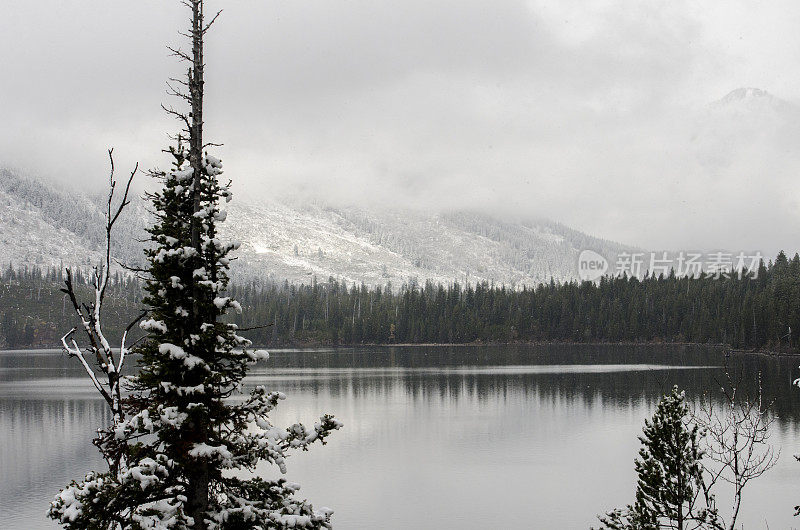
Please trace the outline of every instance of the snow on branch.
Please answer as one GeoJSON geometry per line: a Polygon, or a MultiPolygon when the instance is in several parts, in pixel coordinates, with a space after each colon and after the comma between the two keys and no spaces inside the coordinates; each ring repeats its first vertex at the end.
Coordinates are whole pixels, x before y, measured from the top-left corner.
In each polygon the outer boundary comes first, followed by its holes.
{"type": "Polygon", "coordinates": [[[80,361],[92,383],[106,402],[117,420],[124,418],[121,403],[120,373],[128,350],[127,339],[128,333],[139,320],[144,317],[145,313],[140,314],[135,320],[128,325],[121,338],[119,355],[115,355],[102,329],[102,310],[110,277],[112,232],[123,211],[130,203],[129,197],[132,181],[138,170],[138,162],[127,178],[119,205],[114,205],[115,192],[118,182],[115,177],[115,167],[112,148],[108,153],[110,163],[109,190],[107,199],[105,229],[106,237],[103,262],[95,267],[93,282],[94,293],[93,300],[88,304],[79,301],[73,284],[71,268],[66,269],[65,287],[61,289],[68,297],[78,318],[89,345],[82,350],[77,343],[74,336],[78,328],[73,328],[62,337],[61,341],[64,352],[80,361]],[[83,353],[94,355],[97,368],[102,372],[105,381],[100,381],[83,353]]]}

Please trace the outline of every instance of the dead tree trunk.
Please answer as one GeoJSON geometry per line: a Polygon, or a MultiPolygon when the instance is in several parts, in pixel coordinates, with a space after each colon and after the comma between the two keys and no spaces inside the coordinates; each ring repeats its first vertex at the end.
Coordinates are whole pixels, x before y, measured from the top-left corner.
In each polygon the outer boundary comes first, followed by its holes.
{"type": "MultiPolygon", "coordinates": [[[[122,403],[121,375],[129,348],[127,341],[128,333],[144,315],[143,313],[128,325],[121,338],[119,354],[115,354],[102,329],[102,313],[110,277],[112,231],[122,212],[129,203],[128,198],[132,181],[138,169],[138,163],[128,178],[122,198],[118,206],[114,207],[114,194],[116,185],[113,150],[108,151],[110,163],[109,192],[107,202],[105,231],[106,235],[104,258],[103,262],[95,267],[92,280],[94,291],[94,298],[89,304],[80,302],[74,287],[72,269],[66,269],[65,286],[61,290],[70,301],[89,345],[81,349],[74,336],[78,328],[74,327],[61,338],[62,350],[70,356],[78,359],[98,392],[107,403],[115,423],[123,422],[124,418],[122,403]],[[86,358],[85,354],[93,356],[95,365],[101,372],[99,378],[86,358]]],[[[118,453],[113,457],[106,457],[111,471],[118,470],[122,456],[118,453]]]]}

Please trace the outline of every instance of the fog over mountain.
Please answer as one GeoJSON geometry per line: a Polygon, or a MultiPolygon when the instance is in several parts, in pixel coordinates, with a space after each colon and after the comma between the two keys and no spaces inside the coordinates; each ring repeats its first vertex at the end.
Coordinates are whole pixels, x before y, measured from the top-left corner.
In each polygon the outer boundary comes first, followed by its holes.
{"type": "MultiPolygon", "coordinates": [[[[314,201],[279,202],[238,200],[231,203],[227,222],[223,225],[222,237],[243,242],[232,268],[237,281],[289,281],[295,283],[327,280],[330,276],[351,283],[398,286],[408,282],[473,283],[484,280],[510,286],[534,285],[554,279],[560,281],[576,278],[578,252],[587,247],[610,255],[630,249],[619,244],[595,238],[543,219],[501,220],[479,212],[465,210],[435,213],[404,209],[342,208],[314,201]]],[[[87,196],[0,168],[0,264],[19,267],[72,265],[87,268],[99,262],[104,238],[102,222],[104,199],[100,194],[87,196]]],[[[133,265],[141,262],[145,227],[150,223],[145,202],[135,198],[123,215],[114,236],[114,255],[122,262],[133,265]]]]}
{"type": "MultiPolygon", "coordinates": [[[[490,203],[450,201],[442,194],[436,204],[419,203],[412,207],[402,200],[391,204],[377,196],[374,201],[354,200],[310,188],[303,193],[266,198],[241,192],[232,204],[223,235],[244,242],[233,271],[241,282],[255,278],[304,282],[331,277],[372,285],[431,280],[442,283],[488,281],[510,285],[534,285],[543,281],[576,279],[577,256],[584,248],[602,252],[612,264],[616,255],[634,247],[593,237],[546,219],[533,208],[517,210],[511,201],[505,211],[499,211],[490,203]]],[[[779,248],[770,248],[771,236],[792,233],[796,196],[791,193],[775,194],[763,179],[784,183],[788,191],[796,186],[793,169],[800,166],[792,138],[800,138],[800,108],[761,89],[745,87],[736,89],[677,121],[681,148],[670,160],[678,167],[664,166],[664,173],[674,175],[653,192],[669,203],[671,190],[680,192],[690,203],[695,197],[703,202],[703,210],[692,215],[672,210],[651,210],[648,223],[672,223],[699,237],[688,250],[720,250],[722,246],[704,248],[698,243],[724,226],[734,231],[741,246],[725,248],[730,252],[759,251],[772,258],[779,248]],[[733,215],[725,214],[723,206],[738,203],[741,208],[733,215]]],[[[0,262],[21,265],[89,265],[97,262],[104,235],[102,231],[102,188],[86,193],[81,186],[48,183],[45,176],[26,177],[18,170],[0,169],[0,262]]],[[[115,254],[128,264],[139,261],[148,218],[145,205],[137,200],[126,214],[129,218],[115,238],[115,254]]],[[[152,186],[154,182],[140,174],[138,185],[152,186]]],[[[632,201],[630,207],[632,218],[640,205],[632,201]]]]}
{"type": "MultiPolygon", "coordinates": [[[[466,209],[509,220],[541,216],[593,234],[645,248],[694,249],[759,249],[767,254],[798,249],[795,226],[800,222],[796,113],[800,84],[793,73],[800,62],[800,38],[796,30],[800,4],[787,0],[755,4],[751,0],[658,2],[515,0],[488,3],[484,1],[324,2],[242,0],[227,5],[207,43],[206,137],[225,144],[217,149],[240,197],[286,202],[281,197],[313,198],[336,207],[391,207],[431,213],[466,209]]],[[[10,9],[0,24],[0,61],[5,67],[1,93],[0,165],[17,167],[80,191],[103,189],[106,177],[106,148],[114,146],[119,168],[166,165],[161,152],[177,125],[160,111],[159,103],[171,104],[163,83],[183,70],[164,47],[183,44],[175,29],[184,22],[179,2],[90,0],[69,3],[45,0],[10,9]]]]}

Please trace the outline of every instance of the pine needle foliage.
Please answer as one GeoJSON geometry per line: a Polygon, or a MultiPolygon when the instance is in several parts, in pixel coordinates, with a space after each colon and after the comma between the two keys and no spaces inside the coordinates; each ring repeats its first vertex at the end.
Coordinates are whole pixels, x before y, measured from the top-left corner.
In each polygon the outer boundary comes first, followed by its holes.
{"type": "Polygon", "coordinates": [[[714,502],[713,496],[707,495],[703,483],[702,452],[698,427],[690,422],[691,415],[683,392],[676,387],[661,399],[651,419],[645,421],[643,433],[639,438],[642,445],[635,463],[637,482],[634,504],[610,512],[599,518],[606,529],[613,530],[657,530],[664,529],[691,530],[705,528],[721,528],[714,502]]]}
{"type": "Polygon", "coordinates": [[[273,424],[268,415],[285,396],[259,386],[244,394],[244,379],[251,364],[268,358],[266,353],[250,348],[251,342],[237,333],[237,325],[221,321],[226,312],[242,312],[239,303],[228,294],[230,256],[239,243],[221,241],[216,228],[227,218],[224,206],[232,197],[229,184],[221,184],[222,161],[206,152],[202,139],[202,37],[212,24],[203,22],[203,0],[184,1],[192,11],[192,51],[184,98],[192,107],[188,114],[170,110],[187,125],[167,152],[172,158],[170,170],[151,172],[164,186],[148,197],[156,220],[149,232],[144,303],[149,313],[140,326],[148,335],[133,351],[139,354],[139,372],[127,378],[122,410],[95,441],[109,465],[107,471],[91,473],[64,489],[52,504],[49,515],[68,529],[236,529],[331,528],[330,509],[317,510],[294,494],[299,487],[282,479],[270,480],[254,476],[257,464],[268,463],[285,472],[288,453],[325,440],[342,423],[326,414],[310,429],[299,423],[282,429],[273,424]]]}

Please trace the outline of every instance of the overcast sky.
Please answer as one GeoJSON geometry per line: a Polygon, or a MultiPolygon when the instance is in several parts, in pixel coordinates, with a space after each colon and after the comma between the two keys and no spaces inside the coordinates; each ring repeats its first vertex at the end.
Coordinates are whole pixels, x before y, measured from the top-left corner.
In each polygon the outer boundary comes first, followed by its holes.
{"type": "MultiPolygon", "coordinates": [[[[209,139],[225,143],[218,151],[240,195],[252,198],[293,193],[327,197],[339,203],[368,201],[434,209],[479,208],[502,215],[543,216],[597,236],[647,248],[761,250],[800,249],[800,135],[791,118],[730,116],[711,104],[735,88],[752,85],[794,104],[800,97],[800,3],[795,0],[653,1],[293,0],[207,1],[207,10],[225,9],[207,40],[206,130],[209,139]]],[[[106,169],[105,148],[114,145],[120,167],[138,160],[145,168],[163,164],[167,135],[177,126],[158,109],[167,98],[164,81],[184,68],[168,55],[165,45],[179,45],[188,15],[176,0],[39,0],[8,2],[0,19],[0,165],[9,165],[80,187],[102,188],[106,169]]]]}

